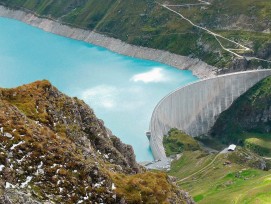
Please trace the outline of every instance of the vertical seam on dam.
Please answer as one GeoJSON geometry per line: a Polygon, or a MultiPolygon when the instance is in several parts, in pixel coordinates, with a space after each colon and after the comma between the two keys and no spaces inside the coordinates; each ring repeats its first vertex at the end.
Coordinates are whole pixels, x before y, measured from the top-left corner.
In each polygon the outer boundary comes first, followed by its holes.
{"type": "Polygon", "coordinates": [[[240,72],[222,75],[213,78],[205,79],[189,84],[174,91],[163,98],[157,105],[154,110],[152,115],[149,129],[151,133],[150,140],[150,146],[155,159],[167,159],[163,145],[163,136],[166,135],[171,128],[177,128],[194,137],[206,134],[214,124],[219,114],[229,108],[233,101],[258,82],[266,77],[271,75],[271,69],[266,70],[256,70],[240,72]]]}

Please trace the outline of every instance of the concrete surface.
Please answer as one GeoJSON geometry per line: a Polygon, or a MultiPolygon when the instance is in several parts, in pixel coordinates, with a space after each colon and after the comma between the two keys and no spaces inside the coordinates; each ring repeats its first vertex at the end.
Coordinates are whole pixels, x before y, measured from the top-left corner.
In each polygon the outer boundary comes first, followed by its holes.
{"type": "Polygon", "coordinates": [[[150,144],[155,160],[160,160],[161,165],[165,166],[168,162],[163,145],[163,136],[166,135],[171,128],[177,128],[194,137],[206,134],[214,124],[220,113],[227,109],[233,102],[237,98],[258,82],[271,74],[271,70],[252,70],[254,71],[249,71],[233,73],[202,80],[188,85],[177,90],[164,97],[158,104],[154,110],[152,116],[149,129],[151,133],[150,144]]]}

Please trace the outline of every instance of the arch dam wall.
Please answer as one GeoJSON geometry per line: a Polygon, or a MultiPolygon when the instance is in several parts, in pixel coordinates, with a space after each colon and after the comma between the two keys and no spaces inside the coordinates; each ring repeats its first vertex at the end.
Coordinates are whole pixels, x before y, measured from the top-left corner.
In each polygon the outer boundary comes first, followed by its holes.
{"type": "Polygon", "coordinates": [[[251,71],[240,72],[217,76],[217,77],[201,80],[181,88],[169,94],[160,101],[153,112],[150,124],[150,130],[151,134],[150,139],[150,145],[155,159],[166,160],[166,156],[163,144],[163,136],[166,135],[171,128],[177,128],[194,137],[206,134],[214,124],[220,113],[227,109],[233,102],[237,98],[258,82],[271,74],[271,70],[255,70],[251,71]]]}

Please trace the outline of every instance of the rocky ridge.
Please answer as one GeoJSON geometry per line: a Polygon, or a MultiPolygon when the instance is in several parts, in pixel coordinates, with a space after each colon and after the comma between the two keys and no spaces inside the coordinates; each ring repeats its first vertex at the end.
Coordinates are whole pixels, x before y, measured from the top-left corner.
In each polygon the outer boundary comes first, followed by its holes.
{"type": "Polygon", "coordinates": [[[142,203],[194,203],[187,193],[179,190],[173,185],[171,179],[164,173],[147,172],[136,163],[135,157],[132,147],[124,144],[107,130],[102,121],[97,119],[93,111],[82,101],[76,98],[70,98],[59,91],[46,80],[37,82],[12,89],[0,89],[0,203],[27,203],[31,204],[42,203],[142,203]]]}

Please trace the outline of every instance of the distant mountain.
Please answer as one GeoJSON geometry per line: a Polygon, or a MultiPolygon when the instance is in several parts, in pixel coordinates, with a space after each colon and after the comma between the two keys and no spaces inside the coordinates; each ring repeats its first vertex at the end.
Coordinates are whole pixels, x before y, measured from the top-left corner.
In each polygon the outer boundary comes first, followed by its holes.
{"type": "Polygon", "coordinates": [[[176,188],[165,173],[148,172],[137,164],[132,147],[123,143],[106,128],[101,120],[97,119],[93,111],[82,101],[76,98],[71,98],[61,93],[47,81],[39,81],[11,89],[0,89],[0,203],[10,204],[17,203],[29,204],[46,203],[142,203],[193,203],[187,193],[176,188]]]}
{"type": "Polygon", "coordinates": [[[271,60],[271,4],[270,0],[210,0],[206,1],[192,0],[171,0],[167,1],[141,0],[61,0],[57,1],[43,0],[0,0],[0,4],[16,9],[22,9],[40,16],[50,18],[72,26],[93,30],[111,37],[117,38],[129,43],[136,45],[165,50],[178,54],[201,59],[209,64],[224,69],[220,72],[229,72],[240,70],[252,69],[262,67],[264,68],[271,67],[271,63],[257,60],[251,60],[251,57],[255,57],[265,60],[271,60]],[[247,56],[241,59],[237,56],[247,56]],[[201,27],[201,28],[192,25],[191,23],[201,27]],[[163,4],[169,6],[163,8],[163,4]],[[222,38],[218,35],[220,35],[226,38],[222,38]],[[184,18],[177,14],[181,14],[184,18]]]}

